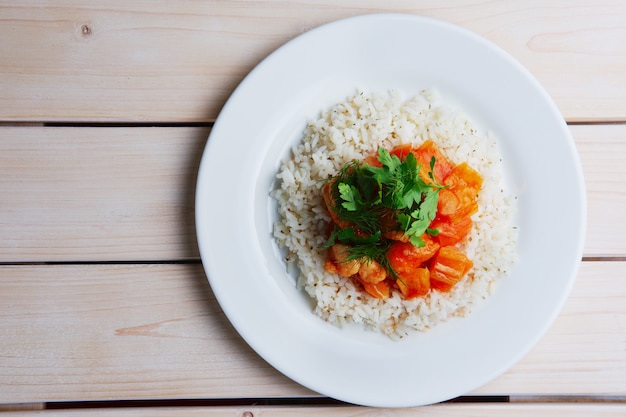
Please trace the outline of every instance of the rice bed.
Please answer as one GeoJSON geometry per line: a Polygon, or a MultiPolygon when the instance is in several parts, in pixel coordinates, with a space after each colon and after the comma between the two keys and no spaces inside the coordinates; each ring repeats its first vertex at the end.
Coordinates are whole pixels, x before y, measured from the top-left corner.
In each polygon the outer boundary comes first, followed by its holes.
{"type": "Polygon", "coordinates": [[[424,331],[452,317],[468,315],[473,305],[492,294],[495,282],[506,274],[515,262],[516,228],[511,224],[515,199],[503,189],[501,158],[496,141],[488,132],[482,132],[460,111],[443,104],[436,90],[425,90],[406,100],[399,92],[379,93],[359,92],[345,102],[337,104],[306,126],[302,140],[292,151],[291,157],[282,163],[278,173],[279,185],[273,194],[277,201],[281,218],[274,226],[274,235],[279,245],[288,249],[290,259],[295,260],[299,271],[298,284],[314,299],[314,313],[329,322],[341,326],[347,323],[361,323],[367,328],[379,331],[396,339],[415,331],[424,331]],[[483,176],[484,184],[478,196],[479,211],[473,216],[474,226],[468,238],[459,246],[474,263],[472,270],[447,294],[432,290],[427,296],[409,300],[403,299],[398,291],[393,291],[391,296],[384,300],[374,298],[359,289],[352,280],[325,271],[326,252],[317,249],[326,240],[331,220],[324,205],[321,189],[326,178],[337,174],[346,163],[355,159],[360,161],[382,146],[388,149],[407,143],[418,145],[430,138],[453,163],[467,162],[483,176]]]}

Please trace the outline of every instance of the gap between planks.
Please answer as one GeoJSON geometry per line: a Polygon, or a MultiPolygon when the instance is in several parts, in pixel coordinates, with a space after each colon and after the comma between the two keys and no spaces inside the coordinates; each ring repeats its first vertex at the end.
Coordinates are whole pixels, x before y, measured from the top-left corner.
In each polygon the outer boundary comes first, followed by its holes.
{"type": "MultiPolygon", "coordinates": [[[[44,121],[46,120],[38,121],[23,122],[15,121],[0,121],[0,127],[92,127],[96,128],[105,127],[211,127],[215,124],[215,119],[207,119],[209,120],[194,122],[181,122],[171,121],[167,122],[155,120],[153,121],[44,121]]],[[[574,120],[566,122],[568,126],[592,125],[622,125],[626,124],[626,120],[574,120]]]]}
{"type": "MultiPolygon", "coordinates": [[[[9,261],[0,262],[0,266],[61,266],[84,265],[165,265],[169,264],[180,265],[197,265],[202,264],[201,258],[194,258],[192,259],[174,259],[152,260],[123,260],[99,261],[95,260],[73,261],[39,261],[35,262],[9,261]]],[[[626,256],[587,256],[582,258],[582,262],[626,262],[626,256]]]]}
{"type": "MultiPolygon", "coordinates": [[[[181,407],[185,408],[196,407],[272,407],[276,406],[287,407],[305,407],[309,406],[326,407],[352,407],[354,406],[328,397],[297,397],[293,398],[244,398],[222,399],[178,399],[156,400],[82,401],[31,403],[0,404],[0,412],[5,411],[67,410],[78,409],[99,409],[142,408],[156,409],[167,407],[181,407]]],[[[626,395],[611,395],[543,396],[539,395],[529,396],[478,396],[462,396],[439,404],[452,404],[461,405],[465,404],[484,405],[503,403],[528,404],[626,404],[626,395]]]]}

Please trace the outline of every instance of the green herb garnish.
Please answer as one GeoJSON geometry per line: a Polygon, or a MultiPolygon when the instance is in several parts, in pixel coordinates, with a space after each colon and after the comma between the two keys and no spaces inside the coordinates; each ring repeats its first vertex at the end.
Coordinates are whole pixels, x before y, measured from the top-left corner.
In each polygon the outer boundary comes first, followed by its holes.
{"type": "Polygon", "coordinates": [[[383,236],[390,232],[402,232],[414,246],[421,247],[425,245],[423,238],[424,233],[435,236],[439,231],[428,227],[436,215],[439,191],[443,187],[436,182],[433,173],[436,158],[431,158],[428,175],[432,183],[425,182],[418,173],[422,167],[412,153],[408,153],[403,161],[385,149],[380,147],[378,154],[379,168],[366,163],[361,164],[356,161],[346,164],[339,174],[331,179],[331,193],[333,204],[329,207],[340,220],[351,226],[341,229],[336,224],[329,238],[321,248],[328,248],[337,242],[351,245],[350,252],[350,259],[372,259],[384,266],[394,275],[396,275],[388,265],[385,255],[392,242],[383,236]]]}

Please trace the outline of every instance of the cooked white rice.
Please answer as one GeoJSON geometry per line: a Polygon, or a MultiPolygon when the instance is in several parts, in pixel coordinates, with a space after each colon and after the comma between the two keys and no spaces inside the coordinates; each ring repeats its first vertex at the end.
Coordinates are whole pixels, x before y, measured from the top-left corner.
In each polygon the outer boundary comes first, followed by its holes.
{"type": "Polygon", "coordinates": [[[503,190],[501,159],[495,140],[490,134],[481,131],[461,112],[444,105],[435,90],[426,90],[418,95],[405,100],[399,92],[380,94],[360,92],[346,102],[338,104],[307,125],[301,142],[293,149],[290,159],[283,162],[278,175],[280,186],[273,193],[278,202],[281,219],[275,225],[274,234],[279,244],[288,250],[290,259],[295,259],[299,270],[299,284],[315,301],[314,313],[333,324],[359,323],[393,337],[401,337],[412,331],[424,331],[451,317],[467,315],[475,304],[492,293],[495,282],[507,273],[515,261],[516,232],[511,220],[515,200],[503,190]],[[427,296],[405,301],[397,290],[386,300],[375,299],[359,289],[351,280],[325,271],[326,252],[317,249],[327,238],[330,220],[322,198],[323,180],[338,173],[345,163],[354,159],[361,160],[382,146],[388,149],[400,144],[409,143],[418,145],[428,139],[433,140],[450,160],[456,163],[465,161],[484,177],[484,185],[478,196],[479,210],[473,217],[474,228],[461,249],[474,261],[474,268],[448,294],[432,290],[427,296]]]}

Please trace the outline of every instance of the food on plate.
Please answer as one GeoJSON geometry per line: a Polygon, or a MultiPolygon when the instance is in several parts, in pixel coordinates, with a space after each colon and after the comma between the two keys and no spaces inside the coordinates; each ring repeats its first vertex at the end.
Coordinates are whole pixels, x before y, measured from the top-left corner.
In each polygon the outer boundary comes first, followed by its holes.
{"type": "Polygon", "coordinates": [[[424,331],[455,316],[466,316],[476,304],[490,295],[499,279],[506,275],[515,262],[516,229],[513,220],[515,197],[505,191],[501,151],[491,134],[480,129],[461,111],[444,103],[435,90],[425,90],[408,98],[394,91],[385,94],[360,92],[326,111],[307,125],[301,140],[281,164],[273,197],[277,200],[280,219],[274,226],[274,235],[279,245],[288,252],[287,262],[298,268],[298,285],[314,300],[314,313],[332,324],[362,323],[368,328],[399,338],[416,331],[424,331]]]}
{"type": "Polygon", "coordinates": [[[363,162],[355,161],[346,164],[337,175],[328,179],[322,190],[324,201],[332,222],[329,238],[320,248],[328,250],[325,268],[327,272],[351,278],[373,297],[383,299],[390,296],[390,289],[397,289],[406,300],[426,295],[432,290],[447,292],[469,272],[473,265],[472,261],[456,247],[472,230],[472,217],[478,210],[477,197],[483,182],[482,176],[466,163],[456,165],[446,158],[433,141],[428,140],[417,146],[402,144],[390,150],[381,147],[375,155],[366,157],[363,162]]]}

